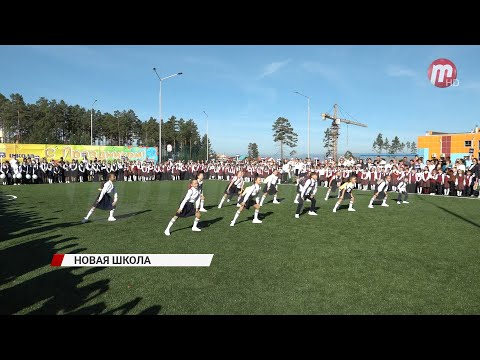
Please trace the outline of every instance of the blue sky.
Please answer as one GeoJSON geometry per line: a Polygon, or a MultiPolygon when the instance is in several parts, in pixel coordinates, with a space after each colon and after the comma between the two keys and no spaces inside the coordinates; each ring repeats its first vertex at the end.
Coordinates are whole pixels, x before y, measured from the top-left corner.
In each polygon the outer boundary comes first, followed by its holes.
{"type": "MultiPolygon", "coordinates": [[[[321,112],[331,112],[334,103],[339,103],[345,117],[367,124],[368,128],[348,126],[348,149],[354,152],[370,152],[374,138],[380,132],[390,139],[397,135],[403,142],[415,140],[427,130],[458,132],[469,131],[480,122],[480,73],[477,68],[480,63],[480,46],[321,46],[238,46],[99,46],[38,46],[0,46],[0,92],[7,96],[15,92],[22,94],[26,102],[31,103],[42,97],[59,100],[89,108],[95,98],[99,100],[94,106],[103,113],[132,108],[141,119],[158,118],[158,98],[159,82],[152,68],[156,67],[161,77],[183,71],[183,76],[165,80],[163,84],[163,119],[173,115],[196,121],[202,133],[206,131],[204,109],[209,116],[209,134],[214,150],[219,153],[245,154],[249,142],[257,142],[261,155],[275,155],[279,150],[273,141],[271,128],[274,121],[281,116],[288,118],[299,136],[298,155],[307,154],[307,100],[292,92],[297,91],[311,97],[311,114],[310,119],[311,155],[324,154],[323,133],[330,123],[321,119],[321,112]],[[428,65],[437,58],[449,58],[456,66],[460,83],[459,87],[437,88],[430,84],[427,75],[428,65]]],[[[338,153],[347,151],[347,127],[342,123],[338,153]]]]}

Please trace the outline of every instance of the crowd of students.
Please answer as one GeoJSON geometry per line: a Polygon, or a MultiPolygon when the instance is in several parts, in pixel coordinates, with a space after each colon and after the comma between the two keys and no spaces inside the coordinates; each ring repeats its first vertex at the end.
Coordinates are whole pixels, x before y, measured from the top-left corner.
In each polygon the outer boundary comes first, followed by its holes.
{"type": "Polygon", "coordinates": [[[256,176],[267,177],[277,170],[282,183],[296,182],[307,174],[313,172],[317,174],[317,185],[330,188],[342,186],[352,176],[356,177],[355,188],[366,191],[374,189],[379,180],[390,176],[389,190],[395,190],[400,182],[405,183],[407,193],[459,196],[479,196],[477,187],[480,176],[480,167],[477,159],[472,157],[466,162],[462,159],[456,159],[454,163],[447,158],[425,160],[417,156],[412,159],[394,159],[387,162],[379,156],[375,159],[369,158],[365,160],[340,158],[337,164],[330,160],[291,159],[282,161],[252,160],[236,161],[232,160],[222,161],[214,160],[208,161],[167,161],[159,165],[151,161],[133,161],[121,160],[107,161],[91,160],[73,161],[38,159],[27,158],[3,162],[0,168],[0,182],[5,185],[70,183],[91,181],[95,182],[106,181],[108,173],[115,173],[117,181],[141,181],[192,180],[200,173],[204,174],[204,179],[230,180],[241,170],[246,182],[253,182],[256,176]]]}

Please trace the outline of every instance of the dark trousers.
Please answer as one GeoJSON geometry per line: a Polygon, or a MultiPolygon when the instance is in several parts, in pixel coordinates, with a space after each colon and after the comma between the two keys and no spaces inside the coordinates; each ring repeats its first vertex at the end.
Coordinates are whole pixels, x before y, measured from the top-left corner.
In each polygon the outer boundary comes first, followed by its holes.
{"type": "MultiPolygon", "coordinates": [[[[300,213],[302,209],[304,204],[304,200],[300,197],[299,198],[299,204],[297,205],[297,209],[296,214],[300,214],[300,213]]],[[[315,211],[316,200],[315,198],[305,197],[307,198],[305,199],[310,198],[311,202],[311,205],[309,211],[315,211]]]]}
{"type": "Polygon", "coordinates": [[[450,190],[450,196],[456,196],[456,190],[457,190],[455,186],[455,182],[451,181],[449,182],[450,188],[449,186],[450,190]]]}
{"type": "Polygon", "coordinates": [[[443,195],[444,186],[440,183],[436,183],[437,189],[436,194],[439,195],[443,195]]]}
{"type": "Polygon", "coordinates": [[[466,196],[470,197],[473,193],[473,184],[470,186],[465,186],[465,191],[464,189],[465,195],[466,196]]]}
{"type": "Polygon", "coordinates": [[[403,196],[403,201],[407,201],[408,199],[408,192],[402,192],[398,193],[397,201],[402,201],[402,194],[403,196]]]}

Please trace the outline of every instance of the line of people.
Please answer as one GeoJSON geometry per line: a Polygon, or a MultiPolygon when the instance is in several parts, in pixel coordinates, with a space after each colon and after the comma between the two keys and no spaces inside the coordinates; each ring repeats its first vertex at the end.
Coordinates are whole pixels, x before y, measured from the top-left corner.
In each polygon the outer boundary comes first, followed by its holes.
{"type": "MultiPolygon", "coordinates": [[[[265,178],[255,174],[252,185],[245,187],[245,179],[240,169],[230,180],[219,203],[218,208],[220,209],[225,201],[230,202],[235,195],[237,199],[236,207],[238,207],[229,225],[233,227],[243,211],[254,207],[254,215],[252,223],[260,225],[263,221],[259,219],[260,210],[265,200],[269,195],[273,197],[273,204],[280,204],[277,198],[281,172],[275,168],[272,173],[265,178]],[[262,182],[264,184],[263,192],[261,186],[262,182]]],[[[171,236],[170,230],[178,219],[194,216],[192,231],[197,232],[201,231],[199,225],[202,212],[208,211],[204,206],[205,201],[204,192],[204,174],[201,170],[190,183],[188,191],[165,229],[164,235],[171,236]]],[[[294,218],[300,218],[305,203],[310,202],[307,214],[313,216],[317,216],[316,209],[317,201],[315,197],[320,183],[317,171],[312,171],[299,178],[296,191],[296,196],[293,202],[297,204],[294,218]]],[[[387,200],[389,191],[393,188],[397,195],[397,204],[409,204],[407,188],[408,183],[406,177],[399,178],[396,184],[392,186],[392,174],[387,174],[382,178],[378,178],[375,184],[373,195],[367,208],[374,208],[374,203],[380,201],[382,207],[389,207],[387,200]]],[[[338,193],[336,201],[332,211],[336,213],[343,201],[348,200],[348,211],[353,212],[357,211],[353,208],[355,201],[353,193],[354,189],[365,190],[357,186],[357,174],[351,174],[345,182],[337,175],[328,182],[328,188],[325,201],[329,200],[332,194],[338,193]]],[[[97,197],[92,207],[82,221],[86,223],[97,208],[110,211],[109,221],[116,221],[113,216],[118,198],[113,182],[117,179],[115,173],[111,172],[100,193],[97,197]]]]}
{"type": "Polygon", "coordinates": [[[352,175],[356,177],[355,188],[366,191],[374,189],[378,181],[390,175],[389,190],[395,191],[400,182],[405,182],[407,193],[459,196],[480,196],[477,188],[480,175],[480,168],[476,158],[472,158],[470,164],[465,165],[460,158],[452,165],[449,160],[434,159],[427,160],[425,165],[422,158],[385,161],[379,157],[374,161],[368,158],[366,162],[359,160],[346,160],[341,157],[337,165],[330,161],[286,160],[282,163],[278,161],[222,161],[196,162],[192,161],[180,162],[167,161],[160,165],[149,162],[120,160],[111,162],[94,160],[73,161],[69,162],[62,159],[55,161],[25,159],[17,163],[15,159],[0,165],[0,179],[4,185],[40,183],[67,183],[93,181],[106,181],[108,173],[114,172],[118,181],[188,180],[194,179],[201,172],[205,179],[230,180],[241,170],[246,182],[252,182],[256,176],[267,177],[276,170],[283,183],[294,181],[298,184],[299,179],[311,172],[316,172],[319,186],[334,188],[348,181],[352,175]]]}

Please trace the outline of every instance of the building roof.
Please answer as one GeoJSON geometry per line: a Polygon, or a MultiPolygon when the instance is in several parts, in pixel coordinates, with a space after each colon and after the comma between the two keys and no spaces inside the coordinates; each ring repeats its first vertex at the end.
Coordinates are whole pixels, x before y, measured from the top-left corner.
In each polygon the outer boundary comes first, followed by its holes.
{"type": "Polygon", "coordinates": [[[445,132],[433,131],[431,130],[426,132],[425,136],[436,135],[458,135],[471,134],[480,133],[480,129],[477,125],[473,130],[469,132],[465,131],[463,132],[445,132]]]}

